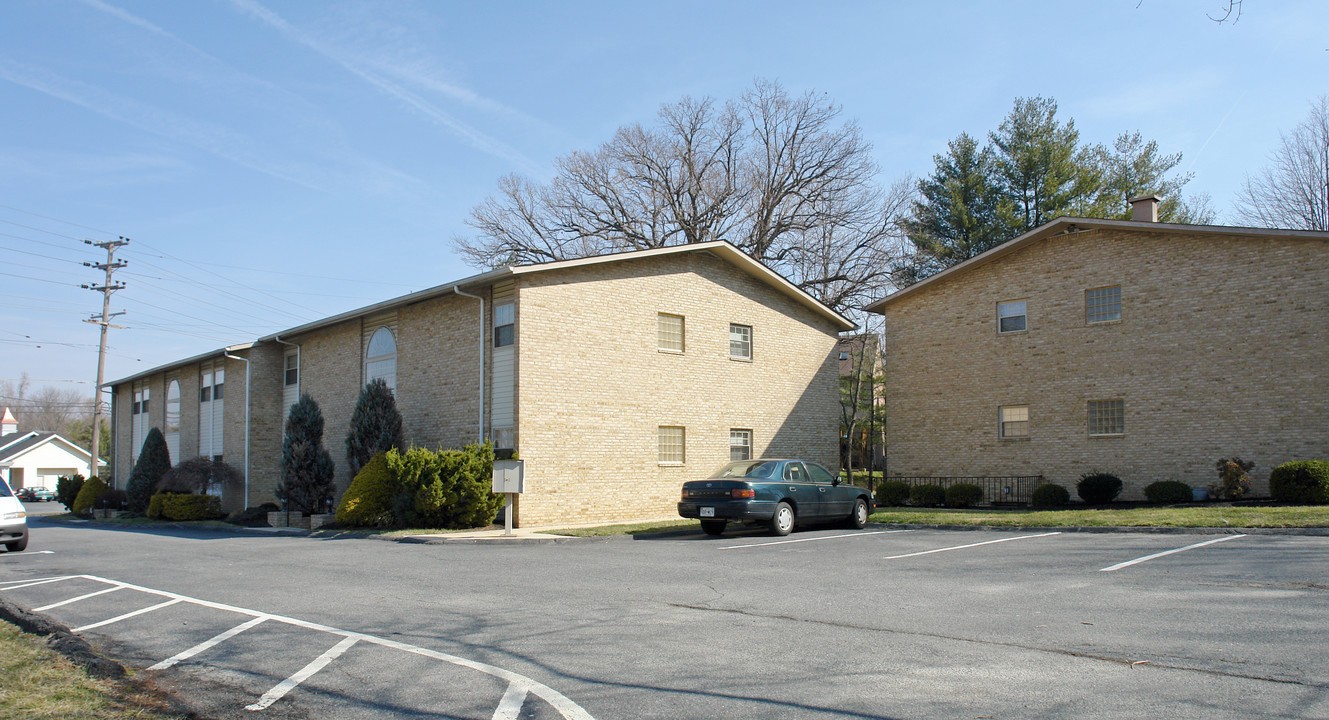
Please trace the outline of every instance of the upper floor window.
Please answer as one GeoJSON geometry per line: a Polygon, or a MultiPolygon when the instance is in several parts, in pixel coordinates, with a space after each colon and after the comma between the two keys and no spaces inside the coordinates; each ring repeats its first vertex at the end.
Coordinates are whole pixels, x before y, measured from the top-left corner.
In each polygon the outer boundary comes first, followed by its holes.
{"type": "Polygon", "coordinates": [[[515,338],[515,303],[507,302],[494,306],[493,319],[494,326],[493,339],[495,347],[502,347],[514,344],[515,338]]]}
{"type": "Polygon", "coordinates": [[[729,356],[733,359],[751,360],[752,356],[752,326],[730,324],[729,345],[729,356]]]}
{"type": "Polygon", "coordinates": [[[1092,400],[1088,402],[1088,434],[1092,436],[1105,435],[1119,435],[1124,434],[1124,399],[1110,399],[1108,400],[1092,400]]]}
{"type": "Polygon", "coordinates": [[[214,370],[206,370],[201,374],[200,393],[200,402],[206,402],[223,399],[224,393],[224,381],[225,373],[224,369],[218,367],[214,370]]]}
{"type": "Polygon", "coordinates": [[[396,371],[396,348],[395,339],[391,331],[386,327],[380,327],[372,334],[366,350],[365,373],[365,384],[377,379],[382,379],[390,389],[395,391],[396,371]]]}
{"type": "Polygon", "coordinates": [[[998,302],[998,332],[1003,333],[1025,331],[1027,327],[1026,300],[998,302]]]}
{"type": "Polygon", "coordinates": [[[684,320],[683,316],[664,313],[658,313],[658,346],[660,350],[680,353],[684,351],[684,320]]]}
{"type": "Polygon", "coordinates": [[[1003,406],[999,408],[999,438],[1029,438],[1029,409],[1027,405],[1018,406],[1003,406]]]}
{"type": "Polygon", "coordinates": [[[1121,320],[1122,314],[1122,305],[1121,286],[1114,286],[1085,290],[1085,300],[1086,320],[1087,324],[1115,321],[1121,320]]]}
{"type": "Polygon", "coordinates": [[[284,386],[289,387],[299,385],[299,356],[298,351],[293,350],[286,352],[284,360],[284,386]]]}
{"type": "Polygon", "coordinates": [[[839,361],[844,361],[849,360],[850,353],[846,351],[840,351],[838,357],[839,361]]]}

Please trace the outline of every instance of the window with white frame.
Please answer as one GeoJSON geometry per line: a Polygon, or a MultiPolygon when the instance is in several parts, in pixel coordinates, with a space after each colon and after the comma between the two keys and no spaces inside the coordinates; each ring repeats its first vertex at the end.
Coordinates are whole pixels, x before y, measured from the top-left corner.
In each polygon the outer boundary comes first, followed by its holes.
{"type": "Polygon", "coordinates": [[[299,356],[299,349],[290,349],[285,352],[284,357],[283,388],[283,407],[287,415],[291,407],[298,402],[300,377],[299,356]]]}
{"type": "Polygon", "coordinates": [[[178,464],[182,459],[180,455],[181,392],[178,380],[171,379],[168,384],[165,404],[164,427],[164,438],[172,461],[178,464]]]}
{"type": "Polygon", "coordinates": [[[1014,406],[1000,406],[999,411],[999,437],[1005,439],[1029,437],[1029,409],[1027,405],[1018,405],[1014,406]]]}
{"type": "Polygon", "coordinates": [[[132,420],[131,427],[131,461],[136,462],[140,452],[147,433],[151,426],[149,409],[150,401],[150,389],[146,383],[134,384],[131,411],[132,420]]]}
{"type": "Polygon", "coordinates": [[[680,353],[684,351],[684,316],[665,313],[658,313],[658,347],[661,351],[676,352],[680,353]]]}
{"type": "Polygon", "coordinates": [[[685,428],[680,426],[658,426],[658,462],[665,464],[682,464],[685,460],[685,428]]]}
{"type": "Polygon", "coordinates": [[[752,431],[747,429],[730,429],[730,461],[743,461],[751,459],[752,453],[752,431]]]}
{"type": "Polygon", "coordinates": [[[372,334],[366,350],[365,371],[365,385],[376,379],[381,379],[387,384],[388,388],[395,392],[396,383],[397,351],[393,333],[386,327],[380,327],[372,334]]]}
{"type": "Polygon", "coordinates": [[[1124,399],[1108,399],[1106,400],[1088,400],[1088,435],[1093,436],[1100,436],[1121,435],[1125,433],[1124,422],[1124,399]]]}
{"type": "Polygon", "coordinates": [[[493,315],[493,337],[494,347],[502,347],[513,345],[515,341],[515,304],[510,301],[494,306],[493,315]]]}
{"type": "Polygon", "coordinates": [[[1122,303],[1121,286],[1115,286],[1090,289],[1085,291],[1086,324],[1102,323],[1122,320],[1122,303]]]}
{"type": "Polygon", "coordinates": [[[752,327],[746,325],[730,324],[729,343],[729,355],[731,359],[746,360],[752,360],[752,327]]]}
{"type": "Polygon", "coordinates": [[[999,302],[997,306],[998,324],[998,333],[1008,333],[1024,331],[1027,329],[1027,309],[1025,300],[999,302]]]}
{"type": "Polygon", "coordinates": [[[199,428],[199,455],[219,460],[224,454],[224,399],[225,375],[224,362],[202,364],[200,377],[199,428]]]}

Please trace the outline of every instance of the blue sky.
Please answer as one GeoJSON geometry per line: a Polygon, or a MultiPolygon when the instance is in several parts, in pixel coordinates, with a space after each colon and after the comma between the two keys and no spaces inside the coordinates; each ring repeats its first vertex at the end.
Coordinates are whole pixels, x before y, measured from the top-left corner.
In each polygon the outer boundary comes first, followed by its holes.
{"type": "Polygon", "coordinates": [[[0,7],[0,380],[27,372],[38,383],[81,380],[89,395],[96,368],[96,327],[80,321],[100,308],[100,296],[77,286],[102,279],[78,262],[105,259],[80,241],[131,237],[112,310],[127,310],[110,338],[109,379],[474,273],[450,249],[471,208],[493,192],[499,176],[514,172],[544,181],[558,156],[599,145],[624,123],[650,122],[659,106],[686,95],[733,98],[759,77],[778,80],[792,92],[825,91],[874,145],[883,184],[932,170],[931,157],[962,131],[981,137],[998,125],[1018,96],[1052,96],[1089,142],[1106,142],[1135,129],[1176,153],[1224,220],[1245,174],[1254,171],[1329,85],[1329,3],[1318,0],[1247,4],[1238,23],[1216,24],[1221,0],[1103,0],[1099,2],[714,2],[545,4],[502,2],[199,0],[190,1],[6,0],[0,7]]]}

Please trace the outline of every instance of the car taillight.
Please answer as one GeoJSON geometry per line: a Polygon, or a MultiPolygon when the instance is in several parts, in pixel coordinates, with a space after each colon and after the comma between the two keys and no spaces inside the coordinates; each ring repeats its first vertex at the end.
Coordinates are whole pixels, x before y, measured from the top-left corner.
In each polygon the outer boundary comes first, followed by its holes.
{"type": "Polygon", "coordinates": [[[681,497],[684,499],[688,499],[690,497],[690,493],[688,489],[684,488],[681,493],[681,497]]]}
{"type": "Polygon", "coordinates": [[[752,499],[755,495],[755,491],[752,489],[733,489],[731,492],[731,497],[737,499],[752,499]]]}

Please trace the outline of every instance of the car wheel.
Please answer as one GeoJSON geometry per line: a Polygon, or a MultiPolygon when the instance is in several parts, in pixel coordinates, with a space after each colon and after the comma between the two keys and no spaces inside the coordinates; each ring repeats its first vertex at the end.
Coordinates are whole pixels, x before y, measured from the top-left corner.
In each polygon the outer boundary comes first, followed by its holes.
{"type": "Polygon", "coordinates": [[[4,544],[9,552],[16,552],[25,550],[28,543],[28,537],[24,536],[18,540],[4,544]]]}
{"type": "Polygon", "coordinates": [[[855,529],[862,529],[867,525],[869,514],[869,509],[866,501],[859,497],[855,502],[854,508],[848,522],[851,527],[855,529]]]}
{"type": "Polygon", "coordinates": [[[716,519],[714,520],[701,520],[701,528],[707,535],[716,536],[720,536],[724,531],[727,521],[723,519],[716,519]]]}
{"type": "Polygon", "coordinates": [[[795,514],[794,510],[790,504],[783,501],[777,504],[775,511],[769,523],[769,528],[772,533],[778,536],[786,536],[792,531],[795,521],[795,514]]]}

